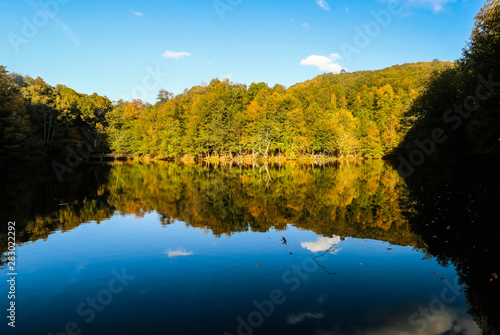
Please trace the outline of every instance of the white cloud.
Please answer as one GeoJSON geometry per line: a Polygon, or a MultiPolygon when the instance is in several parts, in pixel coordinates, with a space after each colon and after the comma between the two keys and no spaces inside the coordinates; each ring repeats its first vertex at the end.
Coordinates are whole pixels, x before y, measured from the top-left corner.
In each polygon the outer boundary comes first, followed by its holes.
{"type": "Polygon", "coordinates": [[[175,59],[181,59],[187,56],[191,56],[191,53],[180,51],[181,52],[171,51],[167,51],[162,54],[162,56],[165,58],[170,59],[168,58],[175,59]]]}
{"type": "Polygon", "coordinates": [[[287,324],[293,325],[301,322],[307,319],[316,319],[318,320],[323,318],[324,317],[324,313],[313,313],[305,312],[307,313],[302,313],[294,315],[295,314],[291,314],[287,316],[287,324]]]}
{"type": "Polygon", "coordinates": [[[169,259],[170,258],[181,256],[186,256],[193,255],[193,252],[189,251],[188,251],[185,249],[180,248],[176,250],[169,250],[164,253],[168,255],[169,259]]]}
{"type": "Polygon", "coordinates": [[[321,71],[334,72],[339,73],[342,69],[342,67],[334,62],[335,60],[343,58],[340,55],[335,53],[327,57],[319,55],[311,55],[306,58],[301,60],[300,65],[308,65],[315,66],[321,71]]]}
{"type": "Polygon", "coordinates": [[[364,326],[362,321],[357,329],[347,332],[339,331],[338,326],[331,330],[318,330],[315,334],[322,335],[345,335],[354,333],[358,334],[373,335],[399,335],[403,334],[412,335],[418,335],[423,334],[430,335],[453,334],[473,335],[480,334],[480,330],[478,326],[474,321],[471,316],[464,311],[456,310],[449,306],[440,314],[436,313],[432,315],[432,321],[425,324],[424,332],[418,327],[413,326],[408,323],[408,317],[419,309],[416,305],[416,311],[407,311],[403,310],[399,311],[398,315],[394,315],[390,318],[386,318],[390,313],[382,315],[375,314],[370,316],[370,320],[376,319],[377,315],[379,320],[385,320],[385,323],[374,325],[369,324],[364,326]]]}
{"type": "Polygon", "coordinates": [[[333,54],[330,54],[329,58],[333,60],[334,61],[338,59],[342,59],[343,58],[339,55],[341,54],[335,53],[331,53],[333,54]]]}
{"type": "Polygon", "coordinates": [[[324,10],[329,11],[330,9],[329,5],[328,4],[325,0],[316,0],[317,5],[324,10]]]}
{"type": "Polygon", "coordinates": [[[303,242],[301,243],[301,247],[302,247],[309,250],[313,252],[325,251],[332,247],[332,245],[337,244],[341,241],[341,240],[339,236],[334,236],[330,238],[328,237],[318,237],[317,241],[311,242],[303,242]]]}
{"type": "Polygon", "coordinates": [[[143,17],[144,14],[141,12],[131,10],[132,14],[138,17],[143,17]]]}
{"type": "Polygon", "coordinates": [[[443,10],[447,3],[453,3],[457,0],[406,0],[406,4],[409,6],[416,7],[426,7],[430,8],[436,13],[443,10]]]}
{"type": "Polygon", "coordinates": [[[302,26],[306,28],[309,28],[311,26],[307,23],[302,23],[302,26]]]}

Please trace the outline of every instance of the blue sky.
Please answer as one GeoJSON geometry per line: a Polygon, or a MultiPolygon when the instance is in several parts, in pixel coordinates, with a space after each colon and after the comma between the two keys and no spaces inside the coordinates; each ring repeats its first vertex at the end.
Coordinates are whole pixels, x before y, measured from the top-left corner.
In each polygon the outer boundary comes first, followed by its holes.
{"type": "Polygon", "coordinates": [[[153,103],[160,87],[179,95],[184,89],[217,78],[229,78],[234,82],[249,84],[263,81],[271,85],[279,82],[287,87],[325,72],[337,72],[343,68],[349,71],[380,69],[396,64],[437,59],[453,61],[459,57],[472,28],[474,17],[485,1],[469,0],[359,0],[350,1],[336,0],[266,0],[164,0],[158,1],[112,0],[106,1],[82,0],[0,0],[0,65],[7,66],[7,70],[45,79],[50,85],[63,84],[83,93],[107,95],[111,100],[138,98],[153,103]]]}

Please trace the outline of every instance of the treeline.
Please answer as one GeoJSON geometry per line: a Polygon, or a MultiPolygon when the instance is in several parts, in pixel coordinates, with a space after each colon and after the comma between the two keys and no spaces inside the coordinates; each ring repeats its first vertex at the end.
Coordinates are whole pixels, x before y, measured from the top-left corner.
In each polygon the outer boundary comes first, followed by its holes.
{"type": "Polygon", "coordinates": [[[432,73],[445,71],[452,63],[435,62],[407,64],[376,71],[320,75],[312,80],[287,88],[281,85],[270,87],[264,83],[254,83],[249,86],[214,79],[207,85],[196,86],[176,96],[164,90],[159,91],[157,102],[153,105],[137,100],[130,102],[120,100],[112,104],[105,96],[80,94],[62,85],[52,87],[39,78],[34,79],[5,71],[5,67],[0,67],[0,112],[1,158],[37,158],[62,156],[86,139],[85,132],[93,132],[103,140],[93,142],[90,151],[146,155],[160,159],[225,157],[242,156],[256,157],[283,156],[294,158],[305,155],[334,156],[358,156],[379,157],[391,153],[399,144],[405,132],[402,119],[414,100],[419,97],[432,73]]]}
{"type": "Polygon", "coordinates": [[[409,170],[425,163],[431,166],[438,164],[451,164],[455,166],[473,158],[486,157],[500,157],[500,0],[488,0],[475,18],[475,25],[461,58],[453,66],[433,76],[429,82],[423,95],[419,97],[408,111],[404,119],[408,121],[407,127],[411,129],[400,146],[399,151],[411,166],[409,170]],[[441,131],[442,136],[434,136],[441,131]]]}
{"type": "Polygon", "coordinates": [[[137,100],[132,102],[118,101],[107,117],[107,130],[109,145],[113,152],[140,155],[149,155],[159,158],[173,158],[185,155],[198,158],[246,156],[254,157],[284,156],[292,158],[309,154],[324,156],[360,156],[379,157],[389,154],[398,146],[405,131],[402,118],[415,99],[419,97],[432,73],[443,71],[452,64],[436,61],[432,62],[400,65],[377,71],[363,71],[352,73],[326,74],[287,89],[281,85],[270,87],[265,83],[254,83],[249,86],[214,79],[207,85],[196,86],[175,97],[162,89],[154,106],[137,100]]]}
{"type": "MultiPolygon", "coordinates": [[[[0,66],[0,160],[16,160],[23,159],[40,160],[52,156],[62,156],[67,153],[67,147],[74,148],[85,139],[99,137],[95,132],[104,133],[107,115],[113,110],[113,105],[108,98],[95,94],[89,95],[81,94],[63,85],[51,86],[39,77],[35,79],[15,73],[9,73],[4,66],[0,66]]],[[[98,147],[98,141],[91,141],[92,150],[106,150],[105,147],[98,147]]]]}

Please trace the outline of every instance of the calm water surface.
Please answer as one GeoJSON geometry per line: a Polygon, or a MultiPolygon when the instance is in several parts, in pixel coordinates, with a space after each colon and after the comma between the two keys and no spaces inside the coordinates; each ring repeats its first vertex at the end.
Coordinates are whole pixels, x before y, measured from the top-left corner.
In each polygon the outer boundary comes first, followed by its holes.
{"type": "MultiPolygon", "coordinates": [[[[404,181],[392,167],[380,161],[317,166],[293,164],[270,166],[214,166],[165,164],[100,166],[84,167],[60,183],[49,174],[38,173],[9,175],[3,201],[2,219],[15,220],[18,243],[16,295],[17,317],[15,330],[8,326],[2,314],[2,334],[293,334],[468,334],[493,333],[488,313],[481,310],[483,302],[474,302],[473,308],[464,272],[457,268],[457,260],[436,249],[436,238],[440,245],[452,245],[456,235],[442,236],[440,232],[419,233],[419,229],[438,219],[425,212],[404,181]]],[[[7,278],[8,270],[4,256],[0,277],[7,278]]],[[[1,250],[6,251],[6,230],[3,226],[1,250]]],[[[448,233],[453,225],[446,216],[443,228],[448,233]]],[[[2,280],[1,292],[8,292],[6,281],[2,280]]],[[[2,307],[7,306],[6,294],[1,295],[2,307]]]]}

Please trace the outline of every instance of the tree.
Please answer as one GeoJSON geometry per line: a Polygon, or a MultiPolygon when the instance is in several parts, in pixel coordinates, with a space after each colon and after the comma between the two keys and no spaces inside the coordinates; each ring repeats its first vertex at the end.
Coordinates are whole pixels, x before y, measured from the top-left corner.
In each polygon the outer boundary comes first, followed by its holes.
{"type": "Polygon", "coordinates": [[[31,132],[31,125],[24,101],[20,93],[18,85],[22,83],[16,83],[13,76],[8,74],[4,66],[0,66],[0,149],[0,157],[21,158],[29,154],[30,149],[29,136],[31,132]]]}
{"type": "Polygon", "coordinates": [[[27,80],[28,85],[22,88],[21,91],[24,99],[29,102],[31,118],[35,133],[42,133],[41,142],[42,148],[44,155],[48,155],[50,153],[55,135],[57,130],[59,130],[57,119],[59,113],[56,107],[56,93],[53,87],[49,86],[42,78],[38,77],[34,80],[28,77],[27,80]]]}
{"type": "Polygon", "coordinates": [[[435,154],[426,160],[426,164],[442,165],[447,164],[455,165],[479,155],[486,156],[500,156],[500,150],[499,140],[500,136],[500,92],[493,87],[500,77],[499,53],[500,39],[500,2],[496,0],[488,0],[475,18],[475,25],[462,57],[452,68],[434,72],[429,81],[426,88],[408,111],[404,128],[410,129],[399,147],[400,152],[408,153],[415,149],[415,140],[425,138],[432,138],[432,130],[437,128],[444,129],[447,141],[436,147],[435,154]],[[466,107],[462,106],[473,99],[477,100],[473,105],[473,114],[462,113],[457,115],[456,111],[466,107]]]}
{"type": "Polygon", "coordinates": [[[498,56],[500,49],[500,1],[496,0],[488,0],[480,10],[475,18],[474,27],[471,34],[470,39],[466,47],[463,51],[463,56],[461,60],[461,64],[465,70],[473,74],[479,74],[486,75],[492,73],[499,74],[500,66],[498,60],[498,56]]]}
{"type": "Polygon", "coordinates": [[[162,89],[159,90],[157,97],[157,102],[162,104],[165,103],[171,99],[174,98],[174,94],[166,90],[162,89]]]}
{"type": "Polygon", "coordinates": [[[344,109],[340,109],[334,116],[333,122],[335,123],[334,140],[336,150],[339,155],[343,156],[356,155],[359,148],[359,142],[357,137],[355,131],[356,126],[354,117],[349,111],[344,109]]]}
{"type": "Polygon", "coordinates": [[[378,158],[382,156],[384,152],[381,142],[380,136],[380,132],[376,124],[372,120],[367,130],[367,133],[363,140],[363,150],[366,156],[371,157],[378,158]]]}

